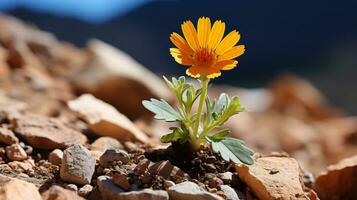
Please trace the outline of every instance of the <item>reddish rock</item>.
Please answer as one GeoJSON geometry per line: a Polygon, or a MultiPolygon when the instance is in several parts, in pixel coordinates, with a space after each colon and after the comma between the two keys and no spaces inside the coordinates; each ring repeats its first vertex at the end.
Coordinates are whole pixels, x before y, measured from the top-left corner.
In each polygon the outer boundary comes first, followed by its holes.
{"type": "Polygon", "coordinates": [[[116,139],[111,137],[100,137],[94,141],[91,145],[91,149],[100,150],[104,152],[105,150],[110,149],[124,149],[123,145],[116,139]]]}
{"type": "Polygon", "coordinates": [[[112,105],[131,119],[137,118],[149,113],[142,105],[142,100],[154,97],[158,98],[169,99],[171,98],[171,92],[165,84],[163,80],[148,70],[143,66],[126,54],[115,48],[98,40],[93,40],[89,42],[88,47],[92,55],[90,62],[73,78],[73,82],[80,92],[85,93],[91,93],[98,98],[112,105]]]}
{"type": "Polygon", "coordinates": [[[357,197],[357,192],[356,188],[357,184],[357,156],[347,158],[334,165],[329,166],[326,172],[324,172],[317,177],[315,182],[313,188],[321,199],[331,200],[340,199],[353,199],[357,197]]]}
{"type": "Polygon", "coordinates": [[[41,196],[38,190],[34,184],[23,181],[16,179],[10,179],[5,177],[1,175],[0,178],[0,199],[3,200],[23,200],[27,199],[36,200],[42,200],[41,196]]]}
{"type": "Polygon", "coordinates": [[[304,199],[309,200],[309,194],[304,191],[305,187],[302,182],[302,178],[300,174],[300,168],[296,160],[292,158],[286,157],[261,157],[255,159],[255,163],[249,166],[241,164],[240,165],[236,165],[236,169],[241,180],[247,184],[250,189],[259,199],[270,200],[277,200],[304,199]]]}
{"type": "Polygon", "coordinates": [[[87,140],[86,136],[81,133],[67,127],[61,122],[59,120],[38,115],[26,115],[20,117],[15,120],[15,132],[20,136],[26,140],[32,146],[36,148],[43,149],[54,149],[58,148],[62,149],[67,147],[72,144],[84,144],[87,140]]]}
{"type": "Polygon", "coordinates": [[[18,139],[12,131],[10,130],[5,126],[1,126],[0,129],[0,142],[5,144],[10,145],[16,143],[18,143],[19,140],[18,139]]]}
{"type": "Polygon", "coordinates": [[[6,147],[6,154],[9,159],[13,161],[21,161],[27,159],[27,155],[24,149],[18,144],[13,144],[11,145],[6,147]]]}
{"type": "Polygon", "coordinates": [[[85,199],[77,195],[77,193],[69,190],[67,190],[59,186],[53,185],[53,186],[43,193],[41,194],[43,200],[83,200],[85,199]]]}
{"type": "Polygon", "coordinates": [[[128,190],[130,186],[129,182],[129,178],[123,175],[116,173],[112,176],[112,180],[114,184],[115,184],[124,190],[128,190]]]}
{"type": "Polygon", "coordinates": [[[48,158],[49,162],[50,162],[55,165],[60,165],[62,161],[63,157],[63,153],[60,149],[56,149],[52,151],[48,156],[48,158]]]}
{"type": "Polygon", "coordinates": [[[69,108],[75,112],[89,124],[90,129],[94,131],[97,134],[103,136],[108,136],[113,137],[121,141],[126,140],[138,141],[146,144],[149,140],[148,136],[141,131],[126,117],[120,113],[112,106],[100,100],[89,94],[85,94],[74,100],[68,102],[69,108]]]}

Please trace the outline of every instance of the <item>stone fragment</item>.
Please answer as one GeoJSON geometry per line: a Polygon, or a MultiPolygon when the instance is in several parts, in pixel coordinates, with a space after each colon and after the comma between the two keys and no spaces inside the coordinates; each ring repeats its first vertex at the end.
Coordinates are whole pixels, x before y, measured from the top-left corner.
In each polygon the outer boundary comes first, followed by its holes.
{"type": "Polygon", "coordinates": [[[78,194],[83,197],[87,197],[93,190],[93,186],[88,184],[85,185],[78,190],[78,194]]]}
{"type": "Polygon", "coordinates": [[[87,140],[86,136],[81,133],[67,127],[61,122],[59,120],[38,115],[26,115],[15,119],[15,132],[24,139],[35,148],[44,149],[48,149],[65,148],[72,144],[84,144],[87,140]]]}
{"type": "Polygon", "coordinates": [[[41,196],[38,190],[34,184],[23,181],[16,179],[12,179],[4,178],[2,175],[0,178],[0,199],[3,200],[23,200],[27,199],[36,200],[42,200],[41,196]]]}
{"type": "Polygon", "coordinates": [[[319,175],[316,179],[315,183],[313,184],[313,188],[321,199],[331,200],[338,199],[352,199],[357,197],[357,192],[356,188],[357,184],[357,155],[352,157],[341,160],[339,163],[332,165],[328,166],[327,171],[319,175]]]}
{"type": "Polygon", "coordinates": [[[169,198],[168,193],[165,191],[161,190],[157,190],[147,189],[129,192],[124,192],[124,190],[117,186],[113,183],[110,177],[106,176],[102,176],[98,177],[97,182],[98,188],[102,196],[103,200],[168,200],[169,198]]]}
{"type": "Polygon", "coordinates": [[[198,186],[198,185],[192,182],[188,181],[187,181],[175,185],[169,188],[168,189],[167,191],[170,197],[170,200],[193,200],[191,199],[200,200],[223,200],[222,198],[216,195],[206,191],[198,186]]]}
{"type": "Polygon", "coordinates": [[[124,164],[125,164],[129,161],[129,157],[128,153],[124,150],[116,149],[109,149],[104,152],[104,153],[100,158],[99,162],[102,167],[108,167],[110,166],[112,162],[116,161],[120,161],[124,164]]]}
{"type": "Polygon", "coordinates": [[[60,177],[65,181],[81,185],[89,184],[94,173],[95,169],[95,165],[96,161],[91,155],[91,153],[86,148],[81,145],[77,144],[73,144],[64,151],[60,172],[60,177]]]}
{"type": "Polygon", "coordinates": [[[83,200],[85,199],[77,195],[77,193],[73,191],[67,190],[59,186],[55,185],[52,185],[48,190],[41,194],[43,200],[83,200]]]}
{"type": "Polygon", "coordinates": [[[296,160],[292,158],[286,157],[262,157],[255,159],[254,165],[236,165],[236,169],[241,180],[246,183],[252,192],[260,199],[272,200],[295,199],[309,199],[308,195],[304,191],[304,186],[302,182],[301,183],[302,178],[300,172],[300,168],[296,160]]]}
{"type": "Polygon", "coordinates": [[[11,145],[6,147],[6,154],[9,159],[13,161],[21,161],[27,159],[27,155],[24,149],[18,144],[13,144],[11,145]]]}
{"type": "Polygon", "coordinates": [[[65,189],[76,192],[78,191],[78,187],[74,184],[65,184],[64,187],[65,189]]]}
{"type": "Polygon", "coordinates": [[[50,154],[49,152],[48,158],[49,162],[50,162],[55,165],[60,165],[62,161],[63,157],[63,153],[62,150],[58,149],[53,150],[50,154]]]}
{"type": "Polygon", "coordinates": [[[73,79],[74,84],[81,93],[91,93],[98,98],[115,106],[119,111],[123,113],[131,119],[134,119],[140,117],[144,114],[148,114],[148,111],[143,107],[141,103],[143,99],[156,98],[171,99],[171,93],[163,80],[158,77],[126,54],[115,48],[98,40],[90,40],[87,46],[92,54],[92,59],[73,79]]]}
{"type": "Polygon", "coordinates": [[[124,149],[123,145],[116,139],[111,137],[100,137],[94,141],[91,145],[91,150],[95,150],[100,151],[104,153],[106,149],[124,149]]]}
{"type": "Polygon", "coordinates": [[[10,145],[16,143],[18,143],[19,140],[18,139],[12,131],[10,130],[5,126],[1,126],[0,129],[0,142],[5,144],[10,145]]]}
{"type": "Polygon", "coordinates": [[[220,187],[221,191],[223,191],[226,197],[225,199],[228,200],[240,200],[239,196],[238,195],[235,190],[231,187],[227,185],[221,185],[220,187]]]}
{"type": "Polygon", "coordinates": [[[116,173],[112,176],[112,180],[114,183],[115,184],[121,188],[127,191],[128,190],[130,186],[129,182],[129,178],[123,175],[116,173]]]}
{"type": "Polygon", "coordinates": [[[129,140],[138,141],[146,144],[149,140],[148,136],[137,128],[128,118],[119,112],[112,106],[100,100],[89,94],[83,94],[78,98],[74,100],[68,102],[68,105],[71,110],[75,112],[89,124],[90,129],[94,131],[97,134],[103,136],[108,136],[113,137],[121,141],[125,140],[129,140]]]}

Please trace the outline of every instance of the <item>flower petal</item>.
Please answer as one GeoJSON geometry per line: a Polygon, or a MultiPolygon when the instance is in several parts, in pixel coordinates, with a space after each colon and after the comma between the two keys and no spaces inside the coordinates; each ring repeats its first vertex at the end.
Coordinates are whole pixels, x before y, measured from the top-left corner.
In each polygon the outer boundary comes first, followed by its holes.
{"type": "Polygon", "coordinates": [[[189,76],[193,77],[194,78],[199,78],[201,74],[200,73],[201,67],[197,66],[193,66],[191,67],[186,70],[186,74],[189,76]]]}
{"type": "Polygon", "coordinates": [[[221,70],[225,67],[225,66],[234,64],[235,60],[222,60],[224,61],[220,61],[215,64],[214,68],[221,70]]]}
{"type": "Polygon", "coordinates": [[[211,27],[211,23],[210,18],[206,17],[201,17],[200,19],[199,17],[197,28],[198,39],[200,47],[205,47],[207,46],[208,38],[210,33],[211,27]]]}
{"type": "Polygon", "coordinates": [[[217,77],[221,75],[221,74],[220,70],[212,67],[210,67],[206,69],[206,77],[212,79],[217,77]]]}
{"type": "Polygon", "coordinates": [[[217,47],[215,51],[217,55],[221,55],[232,48],[235,44],[236,45],[240,38],[240,34],[236,31],[235,30],[231,32],[221,41],[221,42],[217,47]]]}
{"type": "Polygon", "coordinates": [[[225,28],[225,23],[220,21],[221,20],[216,20],[214,24],[210,33],[208,41],[208,48],[213,49],[215,49],[219,43],[221,41],[224,34],[225,28]]]}
{"type": "Polygon", "coordinates": [[[193,61],[191,57],[177,48],[170,48],[170,54],[172,55],[176,62],[182,65],[184,65],[188,66],[193,64],[193,61]]]}
{"type": "Polygon", "coordinates": [[[218,62],[220,61],[233,59],[243,54],[245,50],[245,46],[243,45],[239,45],[237,46],[236,46],[226,52],[218,57],[218,62]]]}
{"type": "Polygon", "coordinates": [[[236,67],[238,63],[238,61],[232,60],[235,61],[231,64],[229,64],[223,67],[221,70],[230,70],[236,67]]]}
{"type": "Polygon", "coordinates": [[[181,25],[182,31],[189,45],[193,50],[197,50],[199,47],[198,39],[197,37],[197,33],[195,28],[192,22],[190,21],[186,21],[181,25]]]}
{"type": "Polygon", "coordinates": [[[173,44],[182,51],[183,51],[188,54],[192,54],[193,52],[193,51],[189,45],[187,43],[183,37],[182,37],[178,34],[174,32],[174,33],[171,34],[170,39],[173,44]]]}

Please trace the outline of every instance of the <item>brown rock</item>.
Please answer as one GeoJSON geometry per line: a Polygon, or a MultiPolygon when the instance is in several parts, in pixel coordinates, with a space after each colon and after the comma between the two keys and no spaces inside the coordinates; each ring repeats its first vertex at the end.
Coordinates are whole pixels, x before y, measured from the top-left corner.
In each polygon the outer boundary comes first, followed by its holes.
{"type": "Polygon", "coordinates": [[[67,127],[61,122],[53,118],[50,118],[38,115],[25,115],[15,120],[15,125],[16,127],[15,132],[23,138],[34,147],[41,149],[46,149],[65,148],[72,144],[84,144],[87,140],[86,136],[81,133],[67,127]]]}
{"type": "Polygon", "coordinates": [[[104,154],[100,157],[99,162],[102,167],[108,167],[110,166],[112,162],[116,161],[120,161],[121,163],[126,164],[129,160],[129,155],[125,150],[115,149],[107,149],[104,154]]]}
{"type": "Polygon", "coordinates": [[[247,184],[252,191],[259,199],[270,200],[280,200],[287,199],[285,200],[296,199],[310,199],[304,191],[304,186],[302,182],[301,183],[302,178],[300,174],[300,169],[298,164],[296,160],[292,158],[284,157],[261,157],[256,159],[254,164],[250,166],[244,165],[236,165],[236,169],[241,180],[247,184]]]}
{"type": "Polygon", "coordinates": [[[120,113],[112,106],[100,100],[89,94],[85,94],[74,100],[68,102],[69,108],[80,115],[89,125],[90,129],[99,135],[104,136],[108,136],[113,137],[121,141],[128,140],[139,141],[143,143],[148,143],[149,139],[146,134],[140,131],[130,120],[120,113]]]}
{"type": "Polygon", "coordinates": [[[88,47],[93,56],[89,64],[73,78],[73,81],[79,90],[83,93],[91,93],[98,98],[113,105],[121,112],[132,119],[139,117],[144,113],[148,113],[141,103],[143,99],[148,99],[154,97],[158,98],[169,99],[171,94],[164,81],[138,63],[126,54],[115,48],[98,40],[93,40],[89,42],[88,47]]]}
{"type": "Polygon", "coordinates": [[[38,190],[34,184],[23,181],[16,179],[11,179],[1,176],[0,179],[0,199],[3,200],[23,200],[27,199],[36,200],[42,200],[41,196],[38,190]]]}
{"type": "Polygon", "coordinates": [[[6,154],[9,159],[13,161],[21,161],[27,159],[27,155],[24,149],[18,144],[13,144],[11,145],[6,147],[6,154]]]}
{"type": "Polygon", "coordinates": [[[18,139],[11,130],[10,130],[5,126],[1,126],[0,129],[0,142],[5,144],[10,145],[16,143],[18,143],[19,140],[18,139]]]}
{"type": "Polygon", "coordinates": [[[103,153],[108,149],[124,149],[123,145],[116,139],[111,137],[100,137],[91,144],[91,150],[93,150],[98,151],[103,153]]]}
{"type": "Polygon", "coordinates": [[[130,186],[129,182],[129,178],[123,175],[116,173],[112,176],[112,179],[113,183],[120,187],[121,188],[125,190],[128,190],[130,186]]]}
{"type": "Polygon", "coordinates": [[[53,185],[52,187],[43,193],[42,194],[42,199],[45,200],[83,200],[85,199],[81,197],[76,194],[78,193],[68,190],[56,185],[53,185]]]}
{"type": "Polygon", "coordinates": [[[356,188],[357,184],[357,156],[347,158],[334,165],[330,165],[327,171],[318,176],[313,186],[313,188],[321,199],[331,200],[338,199],[353,199],[357,197],[357,192],[356,188]]]}
{"type": "Polygon", "coordinates": [[[63,153],[60,149],[56,149],[52,151],[48,156],[48,158],[49,162],[50,162],[55,165],[60,165],[62,161],[63,157],[63,153]]]}

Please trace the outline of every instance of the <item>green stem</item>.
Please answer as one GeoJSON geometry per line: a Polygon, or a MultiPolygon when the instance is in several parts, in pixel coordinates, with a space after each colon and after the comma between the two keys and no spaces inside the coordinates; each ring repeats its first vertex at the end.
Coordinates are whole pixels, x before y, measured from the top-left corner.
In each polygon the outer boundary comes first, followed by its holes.
{"type": "Polygon", "coordinates": [[[195,137],[198,138],[198,131],[201,119],[202,111],[203,111],[203,107],[207,93],[207,91],[209,79],[208,79],[205,77],[204,76],[201,80],[202,87],[202,91],[201,91],[199,104],[198,111],[196,117],[196,123],[194,128],[194,132],[193,132],[195,137]]]}

